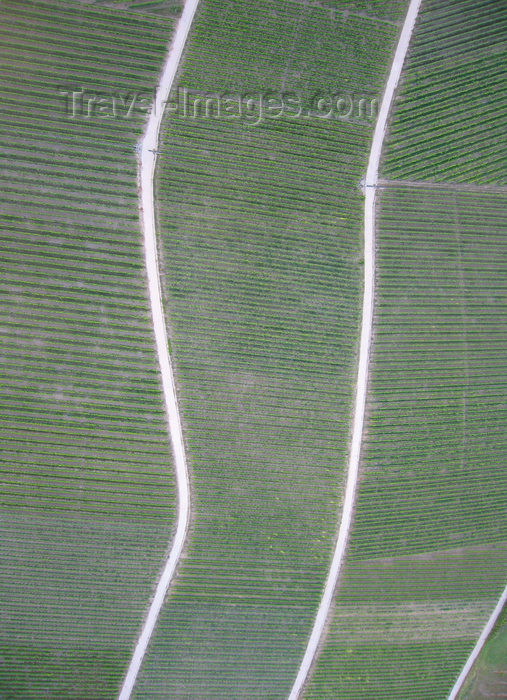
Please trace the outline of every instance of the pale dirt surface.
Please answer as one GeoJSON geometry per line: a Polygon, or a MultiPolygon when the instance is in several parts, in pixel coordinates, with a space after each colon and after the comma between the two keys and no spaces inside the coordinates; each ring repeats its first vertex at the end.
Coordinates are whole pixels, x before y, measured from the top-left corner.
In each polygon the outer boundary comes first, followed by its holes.
{"type": "Polygon", "coordinates": [[[355,399],[352,434],[347,473],[347,480],[340,526],[331,565],[307,647],[288,700],[297,700],[316,657],[317,650],[329,615],[334,592],[343,562],[352,518],[359,465],[365,410],[374,303],[374,277],[375,271],[374,248],[375,214],[375,199],[380,157],[386,132],[387,119],[401,72],[421,2],[421,0],[411,0],[404,23],[384,92],[381,106],[374,133],[363,190],[365,197],[364,222],[364,285],[359,360],[355,399]]]}
{"type": "Polygon", "coordinates": [[[388,636],[390,643],[436,643],[451,640],[475,640],[477,636],[477,621],[486,617],[491,609],[491,600],[467,601],[442,599],[429,601],[416,601],[393,604],[382,603],[354,605],[346,604],[335,607],[333,614],[333,628],[330,634],[332,644],[349,645],[384,643],[388,636]]]}
{"type": "MultiPolygon", "coordinates": [[[[154,329],[175,464],[179,502],[177,528],[170,553],[163,570],[133,655],[118,700],[129,700],[166,594],[180,558],[187,531],[190,507],[190,495],[187,465],[163,311],[157,252],[153,184],[158,139],[164,104],[170,92],[199,0],[187,0],[164,66],[155,107],[150,116],[142,143],[139,168],[140,206],[145,242],[145,256],[154,329]]],[[[419,9],[421,0],[411,0],[385,89],[372,143],[364,187],[365,201],[364,234],[364,261],[365,271],[360,349],[352,436],[342,516],[333,558],[321,601],[306,650],[288,700],[298,698],[314,660],[330,610],[333,594],[343,562],[352,517],[357,480],[364,419],[373,313],[375,260],[374,256],[375,202],[379,163],[389,113],[419,9]]],[[[482,633],[449,698],[454,698],[493,626],[507,597],[506,589],[482,633]]]]}
{"type": "Polygon", "coordinates": [[[170,46],[161,76],[156,100],[148,121],[145,133],[141,143],[138,173],[141,222],[144,237],[145,259],[154,332],[175,468],[178,497],[178,513],[176,530],[169,556],[164,566],[126,674],[119,696],[119,700],[129,700],[147,648],[152,635],[169,586],[181,555],[187,532],[190,512],[190,487],[182,431],[163,309],[157,250],[154,196],[154,176],[160,127],[164,111],[164,104],[167,100],[175,77],[199,0],[187,0],[170,46]]]}
{"type": "Polygon", "coordinates": [[[501,194],[507,194],[507,186],[487,185],[477,185],[472,183],[447,181],[443,182],[424,181],[399,179],[395,180],[378,179],[376,186],[382,188],[395,186],[400,187],[422,189],[428,189],[448,191],[501,194]]]}

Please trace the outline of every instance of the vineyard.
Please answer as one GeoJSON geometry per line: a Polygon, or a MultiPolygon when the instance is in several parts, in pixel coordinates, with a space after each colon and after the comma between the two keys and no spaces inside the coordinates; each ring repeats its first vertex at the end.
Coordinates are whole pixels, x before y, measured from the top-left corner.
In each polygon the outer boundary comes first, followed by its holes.
{"type": "Polygon", "coordinates": [[[2,2],[0,9],[4,50],[0,75],[3,96],[0,123],[3,144],[1,256],[2,321],[1,516],[2,583],[0,691],[1,698],[113,697],[123,674],[170,539],[174,515],[173,473],[153,342],[138,221],[134,147],[146,115],[114,120],[68,116],[61,92],[85,89],[91,94],[144,90],[155,85],[171,28],[167,21],[149,21],[122,13],[84,8],[61,2],[2,2]]]}
{"type": "Polygon", "coordinates": [[[306,698],[393,698],[444,698],[460,671],[505,584],[507,548],[503,459],[505,452],[505,420],[498,408],[505,392],[505,327],[499,311],[506,303],[503,275],[505,244],[502,223],[507,197],[392,187],[381,194],[377,262],[377,298],[368,421],[355,519],[346,568],[336,598],[331,628],[306,698]]]}
{"type": "MultiPolygon", "coordinates": [[[[327,571],[335,535],[346,456],[360,314],[362,196],[357,186],[366,163],[372,122],[313,121],[311,128],[300,119],[267,120],[255,127],[241,120],[168,117],[160,148],[157,190],[168,327],[186,433],[194,497],[192,529],[187,553],[161,616],[133,697],[285,698],[301,657],[327,571]]],[[[215,1],[201,4],[177,85],[194,92],[300,91],[304,95],[325,86],[337,89],[348,79],[351,91],[379,95],[398,27],[369,18],[331,19],[326,8],[288,4],[236,2],[233,15],[229,4],[215,1]],[[334,34],[340,28],[342,43],[337,47],[334,34]]]]}
{"type": "MultiPolygon", "coordinates": [[[[335,600],[330,629],[305,698],[446,698],[505,586],[507,554],[505,474],[506,428],[502,405],[505,396],[506,336],[503,316],[506,306],[504,217],[507,194],[504,183],[505,112],[493,110],[501,79],[500,39],[507,15],[500,3],[423,2],[392,121],[378,203],[376,299],[370,389],[361,474],[347,564],[335,600]]],[[[495,684],[502,675],[501,661],[490,674],[495,684]]],[[[489,681],[483,664],[482,684],[489,681]]]]}
{"type": "Polygon", "coordinates": [[[488,184],[507,184],[505,169],[507,157],[507,105],[503,98],[507,74],[506,52],[507,5],[496,0],[425,0],[418,24],[416,38],[404,74],[404,85],[393,116],[389,150],[386,154],[385,176],[392,179],[398,178],[488,184]]]}
{"type": "MultiPolygon", "coordinates": [[[[375,117],[408,3],[404,0],[200,0],[162,127],[155,182],[161,287],[190,477],[191,517],[188,539],[137,679],[132,698],[263,699],[289,696],[323,591],[340,522],[356,386],[364,268],[362,191],[375,117]],[[263,103],[289,96],[300,98],[303,110],[272,117],[263,103]],[[327,101],[354,105],[349,115],[321,116],[327,101]],[[232,118],[216,106],[227,97],[245,110],[232,118]]],[[[178,514],[174,470],[153,330],[140,224],[137,173],[140,139],[183,0],[3,0],[0,132],[3,140],[1,236],[2,345],[1,477],[0,698],[114,698],[119,690],[170,547],[178,514]]],[[[367,409],[352,529],[327,628],[302,696],[310,700],[441,700],[448,695],[505,585],[507,554],[505,475],[506,292],[505,281],[505,104],[500,103],[507,10],[496,0],[423,0],[390,121],[377,197],[376,292],[367,409]]],[[[462,700],[504,687],[505,613],[463,689],[462,700]]]]}

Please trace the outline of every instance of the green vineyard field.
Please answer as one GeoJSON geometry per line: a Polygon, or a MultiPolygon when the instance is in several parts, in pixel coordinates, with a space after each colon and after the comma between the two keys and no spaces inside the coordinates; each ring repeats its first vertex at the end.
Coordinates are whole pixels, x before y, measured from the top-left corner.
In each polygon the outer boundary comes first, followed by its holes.
{"type": "Polygon", "coordinates": [[[145,115],[113,120],[67,115],[62,92],[84,88],[91,94],[126,93],[155,86],[172,26],[169,22],[48,0],[15,2],[7,0],[0,5],[3,42],[0,129],[2,139],[1,292],[2,353],[0,499],[2,578],[1,585],[0,698],[110,698],[116,694],[170,540],[174,516],[173,471],[153,340],[138,216],[134,146],[140,135],[145,115]]]}
{"type": "Polygon", "coordinates": [[[388,150],[385,155],[384,176],[391,179],[397,178],[485,184],[492,183],[506,184],[505,163],[507,159],[507,106],[504,97],[507,74],[507,50],[505,42],[507,27],[507,5],[496,0],[424,0],[416,29],[415,39],[404,72],[402,88],[393,116],[388,150]]]}
{"type": "Polygon", "coordinates": [[[507,196],[392,187],[380,194],[377,271],[377,294],[370,392],[362,469],[347,563],[336,597],[331,626],[306,698],[445,698],[505,585],[507,549],[505,477],[506,427],[501,405],[505,391],[506,333],[501,311],[507,301],[504,275],[505,235],[502,222],[507,196]]]}
{"type": "MultiPolygon", "coordinates": [[[[268,120],[254,127],[242,120],[167,117],[162,140],[157,190],[168,325],[185,428],[194,495],[193,518],[187,554],[161,616],[134,694],[138,698],[172,697],[241,698],[285,697],[289,692],[319,600],[335,536],[348,440],[360,316],[362,198],[358,185],[365,167],[373,122],[365,120],[268,120]]],[[[269,2],[233,4],[212,0],[201,5],[178,80],[178,88],[204,92],[300,91],[305,96],[324,88],[338,90],[348,81],[349,91],[379,96],[398,26],[366,17],[332,17],[326,8],[269,2]]]]}
{"type": "MultiPolygon", "coordinates": [[[[132,693],[134,699],[281,700],[290,694],[318,609],[340,526],[356,389],[363,286],[364,193],[361,188],[371,148],[374,124],[409,0],[200,0],[161,129],[154,183],[161,290],[190,481],[191,511],[188,535],[132,693]],[[265,105],[298,98],[300,109],[273,115],[265,105]],[[221,111],[228,101],[241,105],[241,114],[221,111]]],[[[0,700],[108,700],[117,696],[170,547],[178,517],[176,484],[147,284],[139,207],[140,192],[147,213],[146,180],[137,173],[142,134],[183,0],[1,0],[0,135],[2,141],[0,255],[1,324],[0,451],[0,700]]],[[[504,97],[507,6],[498,0],[423,0],[388,123],[376,201],[375,299],[364,434],[352,525],[329,619],[302,696],[308,700],[442,700],[447,697],[505,586],[507,574],[506,414],[506,107],[504,97]]],[[[505,611],[462,689],[461,700],[504,692],[505,611]]]]}
{"type": "Polygon", "coordinates": [[[504,587],[507,574],[506,492],[505,488],[506,422],[504,409],[506,353],[505,218],[507,191],[503,194],[506,108],[497,100],[505,69],[501,57],[506,16],[502,3],[425,0],[418,17],[384,149],[383,189],[378,192],[376,298],[369,396],[361,472],[347,563],[337,592],[330,627],[305,698],[444,698],[449,693],[504,587]]]}

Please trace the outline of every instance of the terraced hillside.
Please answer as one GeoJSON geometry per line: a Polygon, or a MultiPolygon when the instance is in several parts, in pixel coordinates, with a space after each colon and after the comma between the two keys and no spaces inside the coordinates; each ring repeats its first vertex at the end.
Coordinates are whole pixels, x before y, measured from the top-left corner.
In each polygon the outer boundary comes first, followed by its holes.
{"type": "MultiPolygon", "coordinates": [[[[283,698],[290,692],[320,598],[339,522],[356,374],[361,285],[363,199],[357,183],[364,176],[375,114],[367,106],[381,95],[406,0],[202,0],[177,85],[191,101],[206,95],[242,97],[242,117],[172,113],[166,118],[159,159],[157,195],[164,298],[192,482],[192,520],[189,541],[135,689],[136,698],[283,698]],[[260,102],[283,93],[302,96],[304,114],[262,115],[260,102]],[[338,97],[353,98],[353,111],[324,118],[316,105],[338,97]]],[[[135,149],[181,1],[4,0],[0,6],[3,51],[0,126],[4,143],[2,237],[2,485],[0,698],[112,698],[117,692],[171,539],[175,515],[173,472],[149,312],[137,202],[135,149]]],[[[379,205],[377,298],[371,384],[355,527],[328,631],[306,698],[445,698],[506,582],[505,464],[505,238],[502,221],[507,197],[500,165],[504,118],[493,103],[500,87],[499,38],[506,16],[499,3],[467,0],[426,0],[393,122],[379,205]],[[471,74],[465,104],[455,104],[471,74]],[[461,128],[467,110],[474,112],[468,130],[461,128]],[[497,147],[484,143],[486,126],[497,147]]]]}
{"type": "Polygon", "coordinates": [[[2,48],[0,129],[3,146],[0,286],[2,291],[1,550],[0,698],[112,698],[116,694],[170,538],[174,515],[172,466],[153,341],[138,220],[134,147],[146,115],[134,113],[132,119],[102,117],[92,110],[88,118],[87,107],[73,118],[64,112],[64,92],[85,88],[86,95],[130,94],[150,89],[156,82],[172,26],[170,22],[50,0],[3,1],[0,6],[2,48]]]}
{"type": "MultiPolygon", "coordinates": [[[[355,373],[361,282],[362,198],[358,185],[366,163],[372,120],[266,119],[255,126],[246,119],[168,117],[159,156],[158,198],[168,322],[186,432],[194,496],[194,516],[188,551],[161,616],[134,697],[279,698],[288,696],[310,630],[329,563],[339,515],[355,373]]],[[[305,100],[322,90],[338,90],[345,84],[355,93],[379,96],[399,29],[397,23],[296,3],[211,1],[202,3],[177,84],[190,94],[301,91],[305,100]]]]}
{"type": "Polygon", "coordinates": [[[499,311],[506,303],[503,280],[505,253],[505,233],[501,227],[507,196],[440,192],[393,187],[381,194],[378,251],[378,291],[368,424],[355,518],[346,569],[337,594],[331,627],[312,681],[305,697],[396,698],[443,698],[449,692],[505,584],[507,553],[505,522],[505,417],[499,409],[505,392],[505,327],[499,311]]]}
{"type": "Polygon", "coordinates": [[[329,631],[305,698],[444,698],[449,693],[505,585],[507,574],[506,494],[504,469],[506,452],[505,383],[506,352],[505,307],[505,176],[501,155],[506,143],[500,111],[496,122],[482,88],[494,95],[500,83],[499,32],[505,14],[500,3],[468,3],[464,0],[423,3],[392,124],[378,204],[376,307],[368,418],[364,439],[362,469],[347,565],[336,598],[329,631]],[[462,88],[468,70],[476,72],[463,98],[475,118],[468,131],[463,124],[465,113],[452,99],[462,88]]]}
{"type": "Polygon", "coordinates": [[[505,40],[507,29],[507,5],[496,0],[424,0],[417,28],[416,39],[405,69],[403,87],[393,118],[384,174],[386,178],[490,184],[507,184],[505,165],[507,158],[507,106],[503,98],[507,79],[507,50],[505,40]]]}

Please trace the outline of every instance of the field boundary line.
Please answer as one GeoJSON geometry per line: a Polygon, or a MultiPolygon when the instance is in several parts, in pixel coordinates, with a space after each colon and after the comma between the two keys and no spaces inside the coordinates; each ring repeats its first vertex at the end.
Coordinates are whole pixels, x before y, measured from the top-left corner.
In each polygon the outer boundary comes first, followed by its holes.
{"type": "Polygon", "coordinates": [[[157,353],[160,369],[164,399],[175,469],[178,500],[178,516],[176,530],[171,549],[157,584],[156,589],[119,693],[118,700],[129,700],[167,592],[179,560],[187,534],[190,514],[190,485],[173,371],[169,352],[168,339],[163,308],[157,249],[154,194],[154,177],[160,128],[165,106],[177,72],[199,0],[186,0],[182,13],[170,43],[162,71],[155,99],[139,149],[138,168],[138,179],[140,218],[144,239],[145,261],[149,295],[157,353]]]}
{"type": "Polygon", "coordinates": [[[365,411],[374,303],[375,249],[375,205],[379,163],[386,132],[386,126],[392,103],[422,0],[410,0],[407,12],[400,35],[385,88],[380,109],[373,136],[363,190],[365,198],[364,215],[364,284],[360,344],[352,432],[347,471],[347,479],[340,526],[331,564],[313,626],[301,664],[289,696],[289,700],[298,700],[311,668],[316,658],[317,651],[329,616],[333,596],[344,559],[352,517],[358,474],[365,411]]]}
{"type": "Polygon", "coordinates": [[[479,185],[471,183],[445,182],[436,182],[396,179],[378,179],[376,185],[365,185],[369,187],[373,186],[378,188],[401,187],[406,188],[455,191],[464,193],[507,194],[507,186],[497,185],[491,184],[479,185]]]}
{"type": "Polygon", "coordinates": [[[487,639],[491,633],[503,609],[507,602],[507,585],[506,585],[491,615],[483,629],[476,644],[473,649],[449,694],[448,700],[456,700],[457,697],[472,667],[480,653],[487,639]]]}

